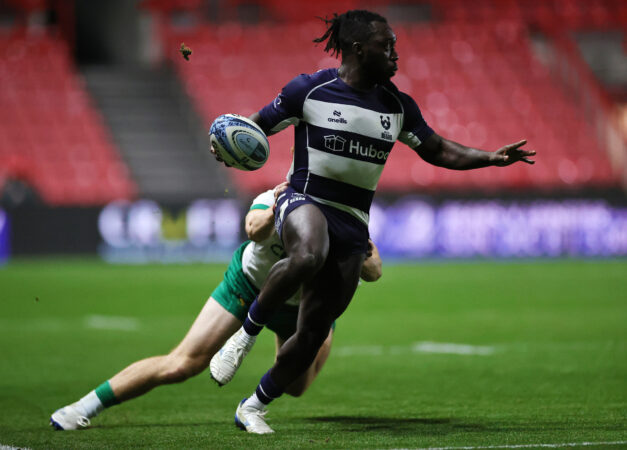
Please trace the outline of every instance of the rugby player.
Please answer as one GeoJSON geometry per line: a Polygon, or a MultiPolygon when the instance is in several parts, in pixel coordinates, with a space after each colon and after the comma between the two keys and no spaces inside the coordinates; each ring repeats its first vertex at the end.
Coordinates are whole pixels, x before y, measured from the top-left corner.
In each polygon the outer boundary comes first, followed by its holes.
{"type": "MultiPolygon", "coordinates": [[[[251,303],[259,291],[272,265],[285,255],[274,228],[274,217],[275,195],[286,189],[288,183],[284,183],[271,190],[267,191],[255,198],[245,219],[245,229],[250,240],[243,243],[235,252],[223,280],[213,292],[182,342],[167,355],[157,356],[135,362],[74,403],[55,411],[50,418],[50,423],[56,430],[74,430],[89,427],[91,419],[106,408],[142,395],[160,385],[181,382],[203,371],[209,363],[212,356],[242,324],[251,303]]],[[[295,331],[298,312],[299,292],[280,308],[267,327],[274,331],[277,351],[295,331]]],[[[301,396],[314,380],[326,361],[330,351],[333,333],[332,329],[327,335],[313,362],[307,370],[286,389],[287,394],[301,396]]],[[[376,247],[372,243],[371,252],[361,273],[364,281],[374,281],[381,276],[381,262],[376,247]]]]}
{"type": "Polygon", "coordinates": [[[260,331],[270,320],[277,309],[302,286],[302,298],[297,331],[279,350],[275,364],[262,378],[254,393],[236,408],[236,425],[250,432],[262,434],[274,432],[265,421],[266,406],[280,395],[312,364],[334,321],[347,307],[356,288],[368,241],[369,210],[379,178],[396,140],[407,145],[428,163],[450,169],[463,170],[492,166],[505,166],[521,161],[531,164],[534,151],[522,149],[525,140],[505,146],[493,152],[472,148],[441,137],[428,126],[414,100],[390,82],[397,70],[396,36],[384,17],[370,11],[352,10],[325,20],[327,31],[314,43],[326,42],[325,51],[341,57],[341,66],[295,77],[272,102],[250,117],[269,135],[294,124],[295,148],[292,167],[288,175],[289,187],[278,199],[276,210],[276,225],[288,256],[273,266],[260,293],[250,308],[242,329],[215,356],[211,364],[212,376],[222,385],[230,380],[260,331]]]}

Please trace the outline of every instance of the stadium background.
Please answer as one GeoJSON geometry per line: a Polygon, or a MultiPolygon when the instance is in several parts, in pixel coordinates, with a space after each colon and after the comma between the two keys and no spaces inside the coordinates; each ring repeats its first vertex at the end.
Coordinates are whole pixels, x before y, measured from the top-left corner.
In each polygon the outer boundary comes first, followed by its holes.
{"type": "Polygon", "coordinates": [[[346,0],[307,2],[279,0],[104,0],[0,0],[0,367],[0,444],[41,448],[96,447],[206,448],[208,442],[220,442],[220,447],[398,447],[616,441],[627,442],[626,257],[627,253],[626,150],[627,111],[626,2],[618,0],[346,0]],[[229,423],[233,407],[254,384],[273,353],[271,338],[263,339],[230,388],[217,391],[205,375],[121,406],[99,417],[93,430],[68,437],[44,429],[50,413],[138,358],[168,350],[180,339],[221,275],[233,248],[244,238],[241,221],[254,195],[282,181],[290,164],[291,131],[271,137],[271,158],[265,167],[253,174],[225,169],[208,154],[206,133],[213,118],[228,111],[247,115],[269,102],[294,75],[338,64],[310,41],[323,33],[322,23],[312,18],[355,7],[375,9],[388,18],[398,36],[399,72],[393,82],[416,99],[428,123],[443,136],[491,150],[525,137],[537,152],[536,164],[458,172],[431,167],[402,145],[394,147],[375,197],[371,231],[385,261],[382,281],[363,286],[340,323],[333,355],[309,395],[293,403],[283,399],[272,412],[278,440],[260,444],[236,434],[229,423]],[[188,62],[177,52],[182,42],[194,50],[188,62]],[[384,384],[384,395],[372,398],[384,384]]]}
{"type": "Polygon", "coordinates": [[[493,1],[344,1],[340,2],[232,1],[169,0],[88,2],[78,1],[13,0],[2,3],[0,176],[2,256],[95,251],[111,261],[188,260],[223,260],[242,237],[241,219],[249,200],[257,193],[282,181],[290,165],[291,131],[271,137],[272,156],[265,167],[254,173],[237,172],[217,165],[207,152],[206,130],[217,115],[230,111],[248,115],[270,101],[294,75],[338,64],[310,41],[325,29],[315,17],[355,7],[373,7],[388,16],[397,33],[400,71],[393,81],[416,99],[428,123],[445,137],[490,150],[525,137],[538,152],[537,165],[458,172],[429,166],[400,144],[396,146],[384,172],[373,209],[371,233],[386,257],[489,257],[618,256],[627,254],[625,206],[627,102],[627,64],[624,29],[627,17],[625,2],[609,0],[493,1]],[[183,42],[195,52],[187,62],[177,49],[183,42]]]}

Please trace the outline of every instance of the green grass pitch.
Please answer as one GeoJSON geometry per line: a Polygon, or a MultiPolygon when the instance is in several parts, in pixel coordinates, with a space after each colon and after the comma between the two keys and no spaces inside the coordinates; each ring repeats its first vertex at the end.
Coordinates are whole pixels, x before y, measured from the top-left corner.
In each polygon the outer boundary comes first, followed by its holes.
{"type": "MultiPolygon", "coordinates": [[[[151,266],[110,266],[94,260],[16,260],[0,269],[0,446],[50,448],[405,448],[613,442],[612,448],[627,447],[627,409],[627,261],[548,261],[505,263],[483,262],[385,265],[383,278],[377,283],[361,285],[349,309],[338,321],[333,350],[325,368],[310,390],[301,398],[283,397],[270,406],[269,416],[275,435],[253,437],[232,425],[236,403],[253,391],[261,375],[271,366],[274,351],[272,335],[266,330],[231,384],[219,389],[206,372],[182,384],[160,387],[143,397],[111,408],[92,420],[92,429],[76,432],[54,432],[47,423],[55,408],[71,403],[134,360],[167,352],[180,340],[223,273],[225,265],[151,266]]],[[[596,444],[585,448],[607,448],[608,444],[596,444]]]]}

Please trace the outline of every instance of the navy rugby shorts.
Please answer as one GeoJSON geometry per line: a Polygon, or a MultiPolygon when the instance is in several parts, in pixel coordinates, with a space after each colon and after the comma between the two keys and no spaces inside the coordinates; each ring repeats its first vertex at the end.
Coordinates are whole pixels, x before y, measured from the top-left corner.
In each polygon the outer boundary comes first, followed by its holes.
{"type": "Polygon", "coordinates": [[[330,248],[329,253],[335,256],[344,256],[353,254],[366,253],[368,246],[368,237],[369,239],[368,227],[356,218],[348,213],[331,206],[325,205],[317,202],[307,195],[297,192],[290,186],[278,198],[275,213],[275,226],[277,233],[281,236],[282,228],[286,219],[291,212],[300,206],[307,204],[311,204],[315,206],[325,215],[327,222],[330,241],[330,248]]]}

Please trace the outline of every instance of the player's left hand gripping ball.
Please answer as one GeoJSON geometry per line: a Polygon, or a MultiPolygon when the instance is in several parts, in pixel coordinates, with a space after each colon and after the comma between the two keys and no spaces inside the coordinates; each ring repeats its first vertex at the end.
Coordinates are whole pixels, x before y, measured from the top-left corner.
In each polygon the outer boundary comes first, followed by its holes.
{"type": "Polygon", "coordinates": [[[188,47],[183,43],[182,42],[179,51],[181,53],[185,60],[189,61],[189,57],[192,53],[192,52],[191,48],[188,47]]]}
{"type": "Polygon", "coordinates": [[[263,166],[269,157],[269,144],[266,136],[262,129],[254,122],[242,116],[235,114],[224,114],[215,119],[209,132],[211,146],[218,160],[223,162],[228,166],[247,171],[257,170],[263,166]]]}

